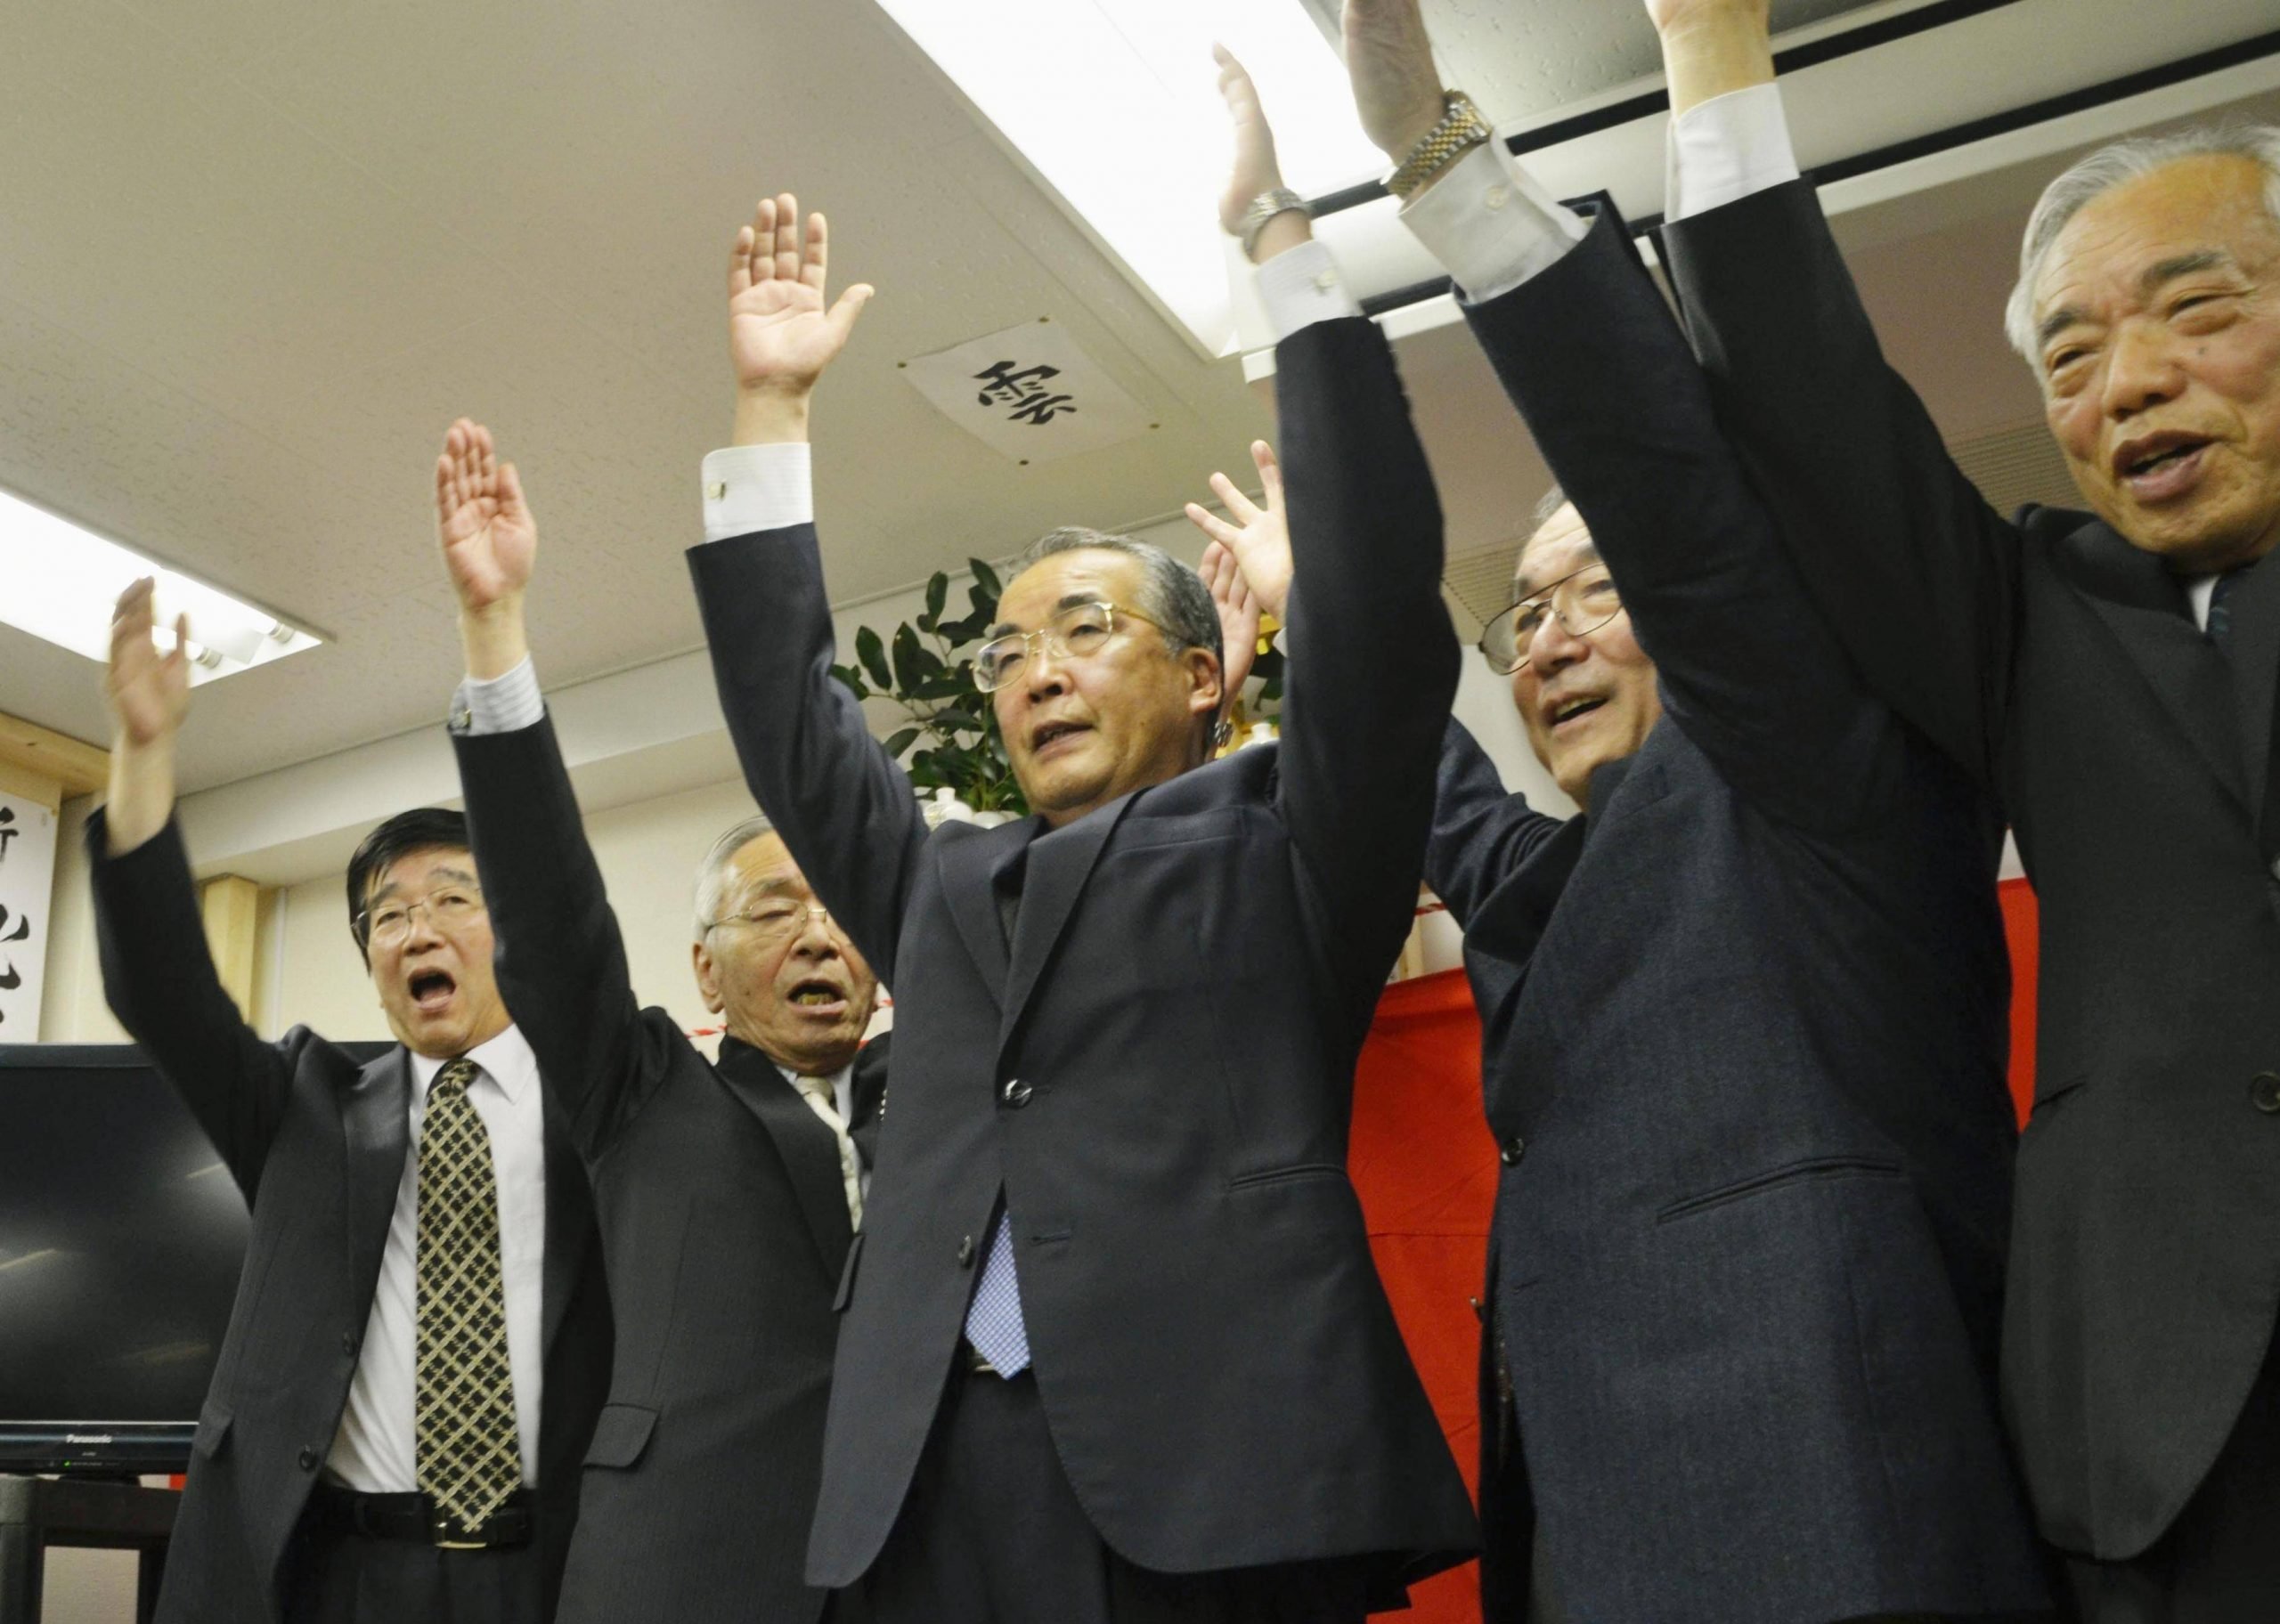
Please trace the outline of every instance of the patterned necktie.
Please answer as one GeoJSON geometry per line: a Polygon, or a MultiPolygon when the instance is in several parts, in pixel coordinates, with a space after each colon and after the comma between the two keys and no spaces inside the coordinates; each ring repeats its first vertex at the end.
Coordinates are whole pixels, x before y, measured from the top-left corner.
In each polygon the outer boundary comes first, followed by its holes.
{"type": "Polygon", "coordinates": [[[418,1484],[462,1532],[477,1531],[521,1483],[519,1439],[507,1341],[495,1174],[486,1128],[466,1094],[479,1068],[463,1057],[446,1065],[430,1086],[419,1148],[415,1426],[418,1484]]]}
{"type": "Polygon", "coordinates": [[[2208,638],[2221,649],[2225,646],[2229,630],[2229,606],[2227,600],[2239,581],[2242,572],[2235,569],[2219,574],[2211,584],[2205,629],[2208,638]]]}
{"type": "Polygon", "coordinates": [[[828,1077],[798,1076],[794,1084],[816,1115],[835,1134],[851,1226],[859,1229],[862,1216],[861,1162],[845,1121],[837,1108],[833,1079],[828,1077]]]}
{"type": "Polygon", "coordinates": [[[1010,1378],[1028,1368],[1031,1360],[1015,1270],[1009,1215],[1001,1209],[997,1216],[981,1274],[970,1304],[965,1329],[967,1341],[988,1360],[1000,1376],[1010,1378]]]}

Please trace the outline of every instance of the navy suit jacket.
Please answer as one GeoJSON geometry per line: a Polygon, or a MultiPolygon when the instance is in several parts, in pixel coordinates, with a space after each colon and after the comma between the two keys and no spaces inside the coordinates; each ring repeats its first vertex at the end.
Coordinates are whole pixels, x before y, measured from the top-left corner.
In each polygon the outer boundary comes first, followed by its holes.
{"type": "Polygon", "coordinates": [[[1720,410],[1773,507],[1803,575],[1869,682],[2006,808],[2041,908],[2035,1106],[2022,1142],[2004,1343],[2004,1399],[2044,1531],[2059,1547],[2114,1561],[2138,1555],[2167,1530],[2224,1446],[2272,1345],[2280,1279],[2280,812],[2274,736],[2280,675],[2280,565],[2268,558],[2239,580],[2228,603],[2233,635],[2223,651],[2198,631],[2175,574],[2088,513],[2030,507],[2010,520],[1991,509],[1953,463],[1921,402],[1885,361],[1808,184],[1774,188],[1673,228],[1667,240],[1720,410]]]}
{"type": "Polygon", "coordinates": [[[1455,681],[1455,648],[1438,596],[1439,514],[1383,338],[1361,320],[1317,326],[1282,346],[1284,452],[1299,559],[1290,613],[1298,645],[1279,748],[1250,750],[1128,796],[1054,831],[1034,818],[991,830],[953,823],[928,839],[909,783],[829,673],[834,638],[815,536],[810,525],[700,546],[690,556],[724,708],[749,782],[817,892],[897,995],[897,1070],[864,1231],[851,1259],[809,1575],[845,1586],[868,1569],[897,1518],[939,1409],[1000,1193],[1009,1212],[1036,1381],[1060,1460],[1093,1526],[1127,1560],[1168,1572],[1375,1555],[1383,1588],[1455,1562],[1474,1544],[1473,1513],[1378,1280],[1346,1161],[1354,1067],[1383,980],[1410,926],[1431,803],[1433,759],[1455,681]],[[1027,872],[1009,942],[990,875],[1017,854],[1027,872]]]}
{"type": "Polygon", "coordinates": [[[1559,823],[1510,794],[1462,728],[1446,739],[1428,878],[1462,923],[1484,1026],[1486,1107],[1506,1160],[1494,1227],[1493,1300],[1522,1459],[1488,1458],[1483,1489],[1492,1608],[1510,1616],[1527,1579],[1526,1496],[1531,1489],[1555,1586],[1572,1617],[1693,1624],[2024,1610],[2044,1601],[2036,1550],[1997,1421],[1992,1379],[2015,1129],[2005,1081],[2007,969],[1992,882],[2000,831],[1983,794],[1863,686],[1812,606],[1714,418],[1695,358],[1610,210],[1566,259],[1468,317],[1614,573],[1637,636],[1657,665],[1665,714],[1637,752],[1593,777],[1588,815],[1559,823]]]}

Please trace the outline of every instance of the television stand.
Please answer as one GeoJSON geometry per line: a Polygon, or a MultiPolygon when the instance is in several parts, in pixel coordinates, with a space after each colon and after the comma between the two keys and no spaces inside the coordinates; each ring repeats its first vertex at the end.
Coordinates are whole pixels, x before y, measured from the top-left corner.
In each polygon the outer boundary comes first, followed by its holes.
{"type": "Polygon", "coordinates": [[[148,1624],[153,1615],[168,1541],[180,1497],[176,1490],[106,1482],[0,1475],[0,1624],[38,1624],[41,1613],[45,1551],[53,1547],[134,1550],[140,1555],[136,1624],[148,1624]]]}

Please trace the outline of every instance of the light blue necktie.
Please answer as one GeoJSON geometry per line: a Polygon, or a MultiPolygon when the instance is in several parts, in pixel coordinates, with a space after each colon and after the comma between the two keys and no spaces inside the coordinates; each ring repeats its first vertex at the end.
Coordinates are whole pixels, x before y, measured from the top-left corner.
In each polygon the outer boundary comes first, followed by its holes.
{"type": "Polygon", "coordinates": [[[1029,1367],[1030,1358],[1015,1270],[1009,1215],[1002,1210],[997,1216],[981,1273],[965,1319],[965,1338],[1003,1377],[1012,1377],[1029,1367]]]}

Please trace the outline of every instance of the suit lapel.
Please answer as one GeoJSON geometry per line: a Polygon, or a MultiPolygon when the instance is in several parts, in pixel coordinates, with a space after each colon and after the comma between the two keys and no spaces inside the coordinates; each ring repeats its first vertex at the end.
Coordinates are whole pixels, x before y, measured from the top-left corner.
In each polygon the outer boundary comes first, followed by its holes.
{"type": "Polygon", "coordinates": [[[2066,538],[2060,549],[2073,565],[2071,572],[2096,613],[2105,621],[2177,727],[2191,741],[2211,772],[2244,812],[2250,806],[2238,735],[2235,702],[2227,661],[2194,625],[2178,581],[2156,557],[2131,546],[2102,523],[2093,523],[2066,538]]]}
{"type": "Polygon", "coordinates": [[[733,1038],[723,1037],[717,1070],[734,1095],[760,1119],[777,1148],[803,1214],[826,1279],[835,1282],[853,1237],[836,1137],[765,1054],[733,1038]]]}
{"type": "Polygon", "coordinates": [[[586,1250],[594,1240],[590,1188],[565,1115],[550,1090],[542,1094],[546,1218],[543,1257],[542,1357],[551,1352],[586,1262],[586,1250]]]}
{"type": "Polygon", "coordinates": [[[400,1044],[362,1068],[342,1106],[345,1155],[344,1181],[350,1279],[355,1302],[371,1302],[409,1152],[409,1107],[412,1084],[408,1052],[400,1044]]]}
{"type": "Polygon", "coordinates": [[[999,1043],[1000,1053],[1017,1029],[1022,1012],[1105,844],[1139,792],[1131,792],[1064,827],[1036,838],[1030,845],[1002,1013],[999,1043]]]}
{"type": "Polygon", "coordinates": [[[851,1116],[849,1136],[855,1141],[866,1168],[875,1165],[877,1138],[884,1114],[892,1038],[891,1030],[869,1041],[859,1053],[851,1076],[851,1116]]]}
{"type": "Polygon", "coordinates": [[[2252,567],[2238,577],[2227,600],[2230,627],[2227,649],[2242,727],[2243,760],[2260,828],[2271,829],[2263,847],[2269,855],[2280,815],[2268,779],[2275,767],[2272,735],[2275,720],[2276,681],[2280,681],[2280,565],[2266,564],[2252,567]]]}
{"type": "Polygon", "coordinates": [[[1003,1005],[1010,959],[1009,946],[1001,927],[989,877],[997,861],[1031,831],[1030,822],[991,832],[957,825],[948,826],[931,841],[938,860],[945,897],[956,927],[980,970],[993,1000],[1003,1005]]]}

